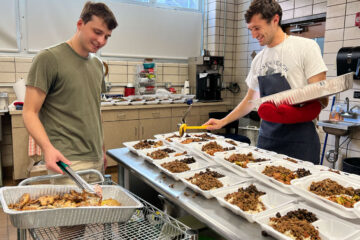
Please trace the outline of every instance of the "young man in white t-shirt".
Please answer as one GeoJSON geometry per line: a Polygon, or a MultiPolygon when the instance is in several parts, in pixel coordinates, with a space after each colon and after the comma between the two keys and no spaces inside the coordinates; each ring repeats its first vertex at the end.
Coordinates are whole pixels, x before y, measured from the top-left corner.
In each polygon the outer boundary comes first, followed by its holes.
{"type": "MultiPolygon", "coordinates": [[[[316,42],[310,39],[286,35],[280,26],[282,14],[281,6],[274,0],[254,0],[244,16],[253,37],[257,39],[260,45],[265,47],[253,60],[246,82],[249,88],[245,97],[234,110],[223,119],[209,119],[204,125],[209,125],[208,130],[218,129],[248,114],[255,106],[248,101],[293,88],[298,88],[310,83],[325,80],[327,68],[322,59],[320,49],[316,42]]],[[[258,111],[262,121],[258,141],[258,147],[284,154],[296,158],[318,163],[320,154],[320,145],[319,138],[312,120],[317,117],[322,107],[327,106],[327,98],[298,106],[281,105],[277,108],[271,103],[262,104],[258,111]]]]}

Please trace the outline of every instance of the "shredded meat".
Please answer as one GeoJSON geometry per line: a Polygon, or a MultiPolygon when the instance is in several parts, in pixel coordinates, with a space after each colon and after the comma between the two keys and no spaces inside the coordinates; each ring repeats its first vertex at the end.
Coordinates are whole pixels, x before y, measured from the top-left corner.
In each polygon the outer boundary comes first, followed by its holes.
{"type": "Polygon", "coordinates": [[[217,179],[225,176],[215,171],[211,171],[210,169],[206,169],[206,171],[204,172],[202,171],[187,179],[188,181],[196,185],[201,189],[205,191],[223,187],[223,184],[217,179]]]}
{"type": "Polygon", "coordinates": [[[357,203],[360,199],[360,189],[355,189],[351,187],[346,188],[334,181],[328,178],[318,182],[312,182],[312,183],[309,188],[310,191],[318,195],[326,198],[329,200],[348,208],[353,208],[355,203],[357,203]]]}
{"type": "Polygon", "coordinates": [[[266,208],[262,202],[261,201],[259,197],[265,194],[265,192],[258,191],[256,187],[252,184],[246,188],[239,188],[237,192],[231,193],[226,195],[225,198],[226,201],[237,206],[244,211],[259,212],[264,211],[266,208]]]}
{"type": "Polygon", "coordinates": [[[262,173],[270,177],[272,177],[278,181],[279,181],[285,184],[290,185],[290,181],[296,178],[301,178],[308,175],[311,175],[311,172],[303,168],[295,170],[294,172],[284,167],[280,166],[266,166],[262,173]]]}
{"type": "Polygon", "coordinates": [[[177,173],[184,172],[190,170],[189,166],[186,163],[179,160],[175,160],[175,161],[164,163],[161,164],[161,166],[173,173],[177,173]]]}
{"type": "Polygon", "coordinates": [[[169,153],[171,153],[175,152],[175,150],[168,148],[164,148],[166,149],[161,149],[154,151],[150,153],[147,153],[147,157],[148,156],[155,160],[159,159],[163,159],[164,158],[169,157],[169,153]]]}
{"type": "Polygon", "coordinates": [[[133,147],[136,149],[147,149],[152,147],[156,147],[163,146],[163,142],[161,140],[157,141],[149,140],[141,140],[141,141],[134,145],[133,147]]]}
{"type": "Polygon", "coordinates": [[[195,137],[205,138],[206,139],[213,140],[216,138],[214,137],[213,137],[210,135],[206,133],[201,134],[195,135],[195,137]]]}
{"type": "Polygon", "coordinates": [[[294,163],[298,163],[298,161],[296,161],[296,160],[289,157],[287,157],[283,159],[294,163]]]}
{"type": "Polygon", "coordinates": [[[95,194],[89,193],[84,191],[81,193],[71,190],[70,193],[65,193],[61,195],[44,195],[34,199],[30,199],[30,193],[24,193],[17,203],[9,204],[9,208],[19,211],[32,210],[49,209],[70,207],[91,206],[105,206],[103,205],[112,206],[122,206],[117,200],[111,198],[103,200],[103,199],[99,197],[95,194]]]}
{"type": "Polygon", "coordinates": [[[226,140],[226,142],[235,146],[239,146],[238,145],[235,141],[231,140],[226,140]]]}
{"type": "Polygon", "coordinates": [[[254,158],[252,153],[251,152],[247,154],[232,154],[229,158],[225,158],[225,160],[230,161],[228,162],[234,163],[244,168],[247,168],[247,164],[249,163],[262,162],[268,160],[268,159],[259,158],[257,159],[254,158]]]}
{"type": "Polygon", "coordinates": [[[181,144],[188,144],[194,142],[201,142],[208,141],[208,139],[202,138],[188,138],[186,139],[182,141],[181,140],[181,144]]]}
{"type": "Polygon", "coordinates": [[[300,209],[288,212],[284,217],[278,212],[275,217],[270,218],[270,225],[276,230],[294,239],[299,240],[309,239],[314,240],[320,240],[319,232],[311,223],[315,222],[318,219],[315,214],[309,212],[305,209],[300,209]]]}
{"type": "Polygon", "coordinates": [[[201,150],[212,156],[213,156],[215,152],[221,152],[226,151],[233,150],[236,148],[234,147],[225,148],[220,145],[215,141],[213,141],[204,145],[201,150]]]}

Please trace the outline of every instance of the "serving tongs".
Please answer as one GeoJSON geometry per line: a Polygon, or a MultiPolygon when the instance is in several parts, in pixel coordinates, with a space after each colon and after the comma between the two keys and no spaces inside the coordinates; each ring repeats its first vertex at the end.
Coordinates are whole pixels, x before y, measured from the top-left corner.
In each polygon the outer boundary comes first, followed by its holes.
{"type": "Polygon", "coordinates": [[[187,130],[188,129],[207,129],[207,125],[199,126],[187,126],[185,120],[190,111],[191,110],[193,101],[191,100],[189,101],[187,101],[187,103],[189,106],[187,110],[185,112],[181,120],[181,124],[178,124],[179,128],[179,134],[181,138],[187,130]]]}
{"type": "Polygon", "coordinates": [[[95,190],[95,188],[89,184],[79,175],[74,171],[65,163],[61,161],[57,161],[59,162],[56,162],[59,167],[82,189],[89,193],[95,194],[101,198],[102,198],[101,189],[97,190],[95,190]]]}

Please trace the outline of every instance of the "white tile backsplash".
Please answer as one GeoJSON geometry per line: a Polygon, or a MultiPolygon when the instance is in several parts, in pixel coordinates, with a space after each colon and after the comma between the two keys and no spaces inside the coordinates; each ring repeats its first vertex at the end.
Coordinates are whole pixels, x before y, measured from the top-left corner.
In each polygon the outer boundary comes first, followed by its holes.
{"type": "Polygon", "coordinates": [[[343,16],[339,17],[330,18],[326,19],[326,23],[325,26],[326,30],[333,29],[345,28],[344,27],[344,25],[345,17],[343,16]]]}
{"type": "Polygon", "coordinates": [[[327,13],[326,17],[329,18],[341,16],[344,16],[345,14],[346,4],[340,4],[342,5],[337,5],[331,6],[327,8],[327,13]]]}

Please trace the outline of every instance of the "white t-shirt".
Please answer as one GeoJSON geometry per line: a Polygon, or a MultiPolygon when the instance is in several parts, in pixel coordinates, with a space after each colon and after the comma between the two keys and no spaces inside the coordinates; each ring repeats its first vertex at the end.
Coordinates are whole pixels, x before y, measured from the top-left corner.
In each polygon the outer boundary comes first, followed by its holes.
{"type": "Polygon", "coordinates": [[[276,73],[282,73],[287,80],[291,88],[298,88],[306,85],[309,78],[320,73],[328,70],[322,58],[320,49],[318,45],[314,40],[295,36],[289,36],[286,40],[272,48],[266,47],[258,54],[256,56],[252,62],[250,71],[246,79],[247,86],[255,91],[259,91],[258,76],[264,76],[276,73]]]}

